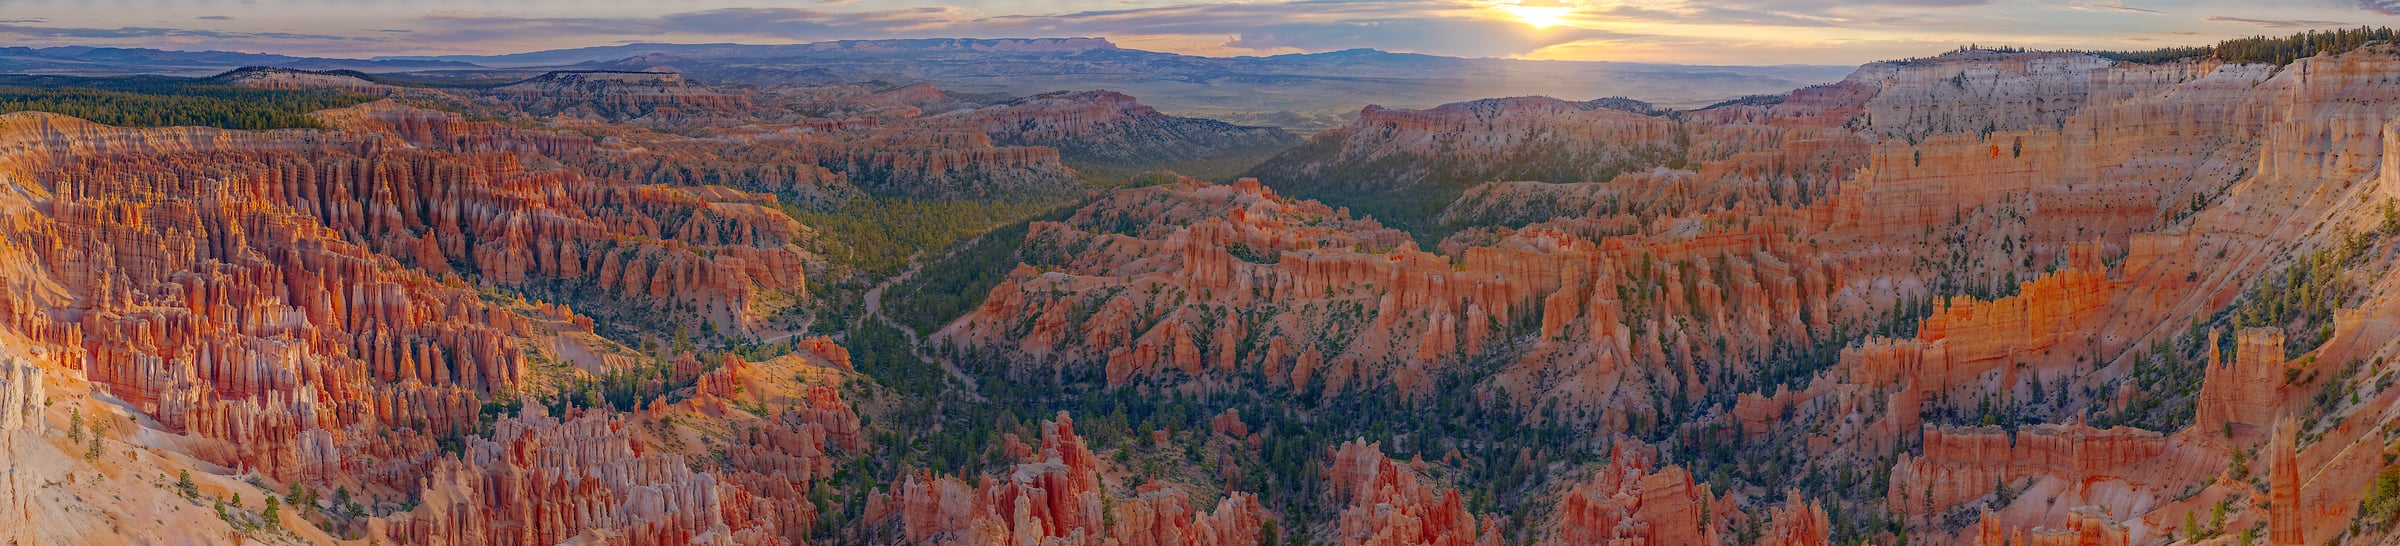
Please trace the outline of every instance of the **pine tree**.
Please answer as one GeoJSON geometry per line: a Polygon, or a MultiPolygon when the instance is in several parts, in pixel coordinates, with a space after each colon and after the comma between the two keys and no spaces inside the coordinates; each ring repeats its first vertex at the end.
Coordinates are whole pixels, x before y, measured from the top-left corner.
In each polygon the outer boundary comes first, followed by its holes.
{"type": "Polygon", "coordinates": [[[288,496],[292,499],[292,505],[304,507],[310,507],[316,505],[316,501],[313,490],[305,488],[300,482],[296,481],[290,485],[290,492],[288,496]]]}
{"type": "Polygon", "coordinates": [[[100,425],[95,425],[92,429],[91,433],[88,439],[87,449],[85,455],[86,461],[95,461],[99,459],[104,452],[104,447],[102,442],[102,438],[105,433],[105,427],[100,425]]]}

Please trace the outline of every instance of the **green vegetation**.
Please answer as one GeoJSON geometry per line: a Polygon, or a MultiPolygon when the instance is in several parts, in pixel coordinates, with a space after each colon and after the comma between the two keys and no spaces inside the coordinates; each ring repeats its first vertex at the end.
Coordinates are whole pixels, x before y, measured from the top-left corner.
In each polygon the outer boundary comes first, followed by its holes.
{"type": "Polygon", "coordinates": [[[849,332],[844,344],[852,351],[854,367],[873,378],[881,385],[912,396],[929,397],[940,394],[947,385],[947,374],[939,365],[918,358],[912,353],[908,339],[903,332],[876,321],[870,320],[849,332]]]}
{"type": "Polygon", "coordinates": [[[1349,208],[1353,217],[1370,217],[1387,226],[1412,233],[1422,248],[1434,248],[1450,233],[1467,226],[1441,224],[1435,218],[1477,184],[1496,181],[1605,182],[1622,173],[1660,166],[1679,167],[1690,144],[1688,132],[1683,132],[1672,145],[1645,145],[1626,147],[1552,137],[1518,146],[1504,155],[1484,156],[1448,150],[1465,143],[1445,142],[1436,145],[1444,149],[1420,155],[1403,154],[1362,158],[1348,149],[1351,142],[1337,133],[1322,134],[1243,174],[1260,179],[1291,197],[1318,200],[1333,206],[1349,208]]]}
{"type": "Polygon", "coordinates": [[[818,211],[787,205],[785,211],[793,218],[822,232],[820,252],[835,261],[869,275],[882,275],[900,272],[914,254],[939,250],[998,225],[1053,209],[1059,204],[1057,200],[932,200],[903,197],[863,198],[831,211],[818,211]]]}
{"type": "MultiPolygon", "coordinates": [[[[2378,230],[2342,237],[2340,244],[2315,251],[2256,284],[2246,293],[2231,315],[2234,328],[2270,326],[2284,328],[2289,336],[2284,358],[2293,358],[2317,347],[2332,336],[2332,312],[2358,290],[2358,283],[2344,274],[2367,256],[2366,251],[2388,234],[2400,234],[2400,215],[2391,215],[2378,230]]],[[[2393,210],[2387,202],[2387,216],[2393,210]]]]}
{"type": "Polygon", "coordinates": [[[916,275],[886,291],[883,312],[895,321],[924,335],[929,334],[976,306],[1021,262],[1017,251],[1023,244],[1031,222],[1063,220],[1071,214],[1075,207],[1058,207],[1038,217],[1019,221],[990,231],[967,244],[926,262],[916,275]]]}
{"type": "Polygon", "coordinates": [[[2326,53],[2344,53],[2378,42],[2391,42],[2400,32],[2387,27],[2363,27],[2325,31],[2312,30],[2281,37],[2258,36],[2225,40],[2213,46],[2187,46],[2138,51],[2094,51],[2089,53],[2120,61],[2151,64],[2208,56],[2235,63],[2266,63],[2281,66],[2299,59],[2326,53]]]}
{"type": "MultiPolygon", "coordinates": [[[[1528,424],[1515,409],[1481,401],[1474,385],[1512,355],[1492,356],[1468,367],[1480,372],[1443,377],[1426,398],[1406,399],[1386,384],[1332,396],[1268,387],[1261,369],[1253,364],[1241,372],[1245,386],[1200,396],[1103,387],[1093,366],[1069,366],[1054,378],[1046,371],[1037,379],[1011,375],[1012,362],[976,354],[956,354],[976,377],[990,402],[962,405],[952,402],[941,430],[920,441],[927,465],[960,464],[975,472],[976,455],[951,452],[960,440],[943,437],[989,438],[1063,410],[1072,414],[1076,430],[1096,452],[1138,476],[1171,477],[1183,482],[1220,479],[1241,491],[1294,491],[1258,499],[1279,515],[1276,534],[1303,541],[1317,520],[1338,511],[1340,501],[1323,496],[1327,454],[1344,442],[1362,438],[1380,443],[1385,454],[1404,461],[1417,456],[1436,462],[1455,450],[1459,456],[1447,482],[1460,489],[1469,510],[1503,517],[1502,528],[1526,525],[1522,510],[1544,500],[1539,487],[1555,465],[1575,466],[1599,462],[1593,454],[1607,452],[1599,440],[1563,424],[1528,424]],[[1228,409],[1235,409],[1263,443],[1255,450],[1209,433],[1209,419],[1228,409]],[[1220,457],[1230,457],[1239,474],[1224,477],[1206,470],[1220,457]],[[1171,441],[1164,447],[1151,443],[1150,433],[1169,430],[1171,441]]],[[[984,469],[1007,461],[986,455],[984,469]]],[[[972,450],[992,450],[996,439],[972,450]]]]}
{"type": "Polygon", "coordinates": [[[2353,29],[2341,29],[2329,31],[2309,31],[2284,37],[2271,37],[2261,36],[2228,40],[2217,45],[2214,52],[2219,58],[2232,62],[2261,62],[2282,65],[2298,59],[2325,53],[2339,53],[2351,51],[2375,42],[2387,42],[2400,35],[2388,27],[2361,27],[2353,29]]]}
{"type": "MultiPolygon", "coordinates": [[[[2196,414],[2196,396],[2204,376],[2204,355],[2208,345],[2206,323],[2196,322],[2173,340],[2154,340],[2147,350],[2134,349],[2131,363],[2132,375],[2124,380],[2135,384],[2134,396],[2121,409],[2095,415],[2090,420],[2091,426],[2105,428],[2120,425],[2128,425],[2155,431],[2172,431],[2192,423],[2196,414]]],[[[2089,399],[2106,399],[2116,392],[2108,389],[2092,388],[2083,393],[2089,399]]],[[[2222,336],[2220,343],[2230,342],[2234,336],[2222,336]]]]}
{"type": "MultiPolygon", "coordinates": [[[[2234,304],[2205,319],[2197,319],[2173,340],[2154,340],[2147,350],[2135,350],[2131,357],[2134,398],[2120,410],[2093,415],[2090,424],[2100,428],[2122,424],[2160,431],[2173,431],[2190,423],[2195,413],[2196,393],[2204,376],[2203,363],[2208,347],[2206,333],[2212,328],[2225,333],[2217,342],[2225,358],[2231,358],[2236,345],[2232,332],[2251,327],[2282,327],[2287,335],[2283,359],[2297,358],[2315,349],[2332,337],[2332,313],[2355,295],[2359,287],[2353,277],[2369,258],[2383,253],[2378,246],[2400,232],[2400,202],[2388,200],[2380,206],[2382,221],[2368,231],[2337,237],[2338,243],[2309,253],[2251,285],[2234,304]]],[[[2319,415],[2342,404],[2356,370],[2355,365],[2335,369],[2327,388],[2312,400],[2319,415]]],[[[2318,376],[2287,378],[2301,384],[2316,383],[2318,376]]],[[[2112,393],[2086,391],[2085,395],[2101,400],[2112,393]]]]}
{"type": "Polygon", "coordinates": [[[2209,46],[2182,46],[2139,51],[2095,51],[2090,53],[2109,59],[2140,64],[2159,64],[2192,58],[2208,56],[2214,49],[2209,46]]]}
{"type": "Polygon", "coordinates": [[[175,489],[179,495],[185,498],[195,498],[198,494],[196,485],[191,478],[190,472],[187,470],[179,471],[179,477],[175,485],[175,489]]]}
{"type": "Polygon", "coordinates": [[[107,427],[103,424],[95,424],[92,428],[88,441],[87,449],[83,456],[88,461],[96,461],[104,454],[103,437],[106,433],[107,427]]]}
{"type": "Polygon", "coordinates": [[[305,113],[359,104],[373,99],[362,95],[321,91],[256,89],[213,84],[201,79],[155,77],[83,78],[19,76],[0,76],[0,113],[39,111],[61,114],[110,125],[144,127],[173,126],[202,126],[251,130],[322,127],[305,113]]]}
{"type": "Polygon", "coordinates": [[[2369,529],[2379,530],[2389,528],[2396,518],[2400,518],[2400,465],[2387,464],[2367,487],[2366,492],[2361,501],[2357,518],[2369,529]]]}
{"type": "Polygon", "coordinates": [[[1069,153],[1064,158],[1065,162],[1081,174],[1086,182],[1097,188],[1120,188],[1145,186],[1157,180],[1152,174],[1162,171],[1172,172],[1196,179],[1225,184],[1288,148],[1284,146],[1263,146],[1258,147],[1227,150],[1217,157],[1165,163],[1110,161],[1069,153]]]}
{"type": "Polygon", "coordinates": [[[627,368],[614,370],[596,377],[584,378],[571,385],[558,389],[562,395],[549,402],[558,407],[551,408],[554,415],[565,415],[565,404],[570,403],[579,407],[604,407],[622,411],[638,409],[643,403],[662,397],[667,393],[690,385],[696,378],[680,378],[675,375],[673,363],[662,358],[627,368]]]}

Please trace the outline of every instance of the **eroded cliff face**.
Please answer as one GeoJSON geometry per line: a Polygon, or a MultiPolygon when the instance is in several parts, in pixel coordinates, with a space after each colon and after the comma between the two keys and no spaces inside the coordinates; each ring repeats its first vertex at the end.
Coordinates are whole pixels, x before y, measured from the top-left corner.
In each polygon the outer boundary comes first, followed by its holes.
{"type": "Polygon", "coordinates": [[[1650,115],[1651,105],[1619,98],[1577,103],[1544,97],[1517,97],[1452,104],[1425,110],[1404,110],[1367,106],[1350,125],[1317,134],[1304,144],[1267,161],[1247,173],[1300,196],[1319,199],[1340,198],[1385,221],[1415,229],[1430,227],[1429,220],[1463,189],[1481,182],[1500,180],[1575,182],[1606,180],[1621,173],[1665,165],[1683,153],[1693,135],[1669,118],[1650,115]]]}
{"type": "Polygon", "coordinates": [[[1509,400],[1528,414],[1546,412],[1559,420],[1625,428],[1629,418],[1601,408],[1643,405],[1655,388],[1695,396],[1709,389],[1708,375],[1740,371],[1746,357],[1765,356],[1779,343],[1803,343],[1837,317],[1824,289],[1839,272],[1819,266],[1816,250],[1762,219],[1747,227],[1691,222],[1666,225],[1653,237],[1610,238],[1598,244],[1550,226],[1511,230],[1452,259],[1419,250],[1402,234],[1316,203],[1286,199],[1251,180],[1228,185],[1184,184],[1119,192],[1086,207],[1066,222],[1036,224],[1025,255],[1060,257],[1046,269],[1020,268],[979,307],[935,337],[977,350],[973,356],[1027,372],[1094,374],[1111,386],[1140,383],[1198,393],[1249,384],[1327,397],[1387,387],[1406,399],[1430,396],[1440,380],[1492,358],[1506,364],[1479,390],[1509,400]],[[1675,376],[1652,376],[1634,362],[1668,362],[1675,376]]]}
{"type": "Polygon", "coordinates": [[[1459,491],[1432,483],[1419,474],[1422,461],[1407,465],[1386,457],[1379,444],[1353,440],[1336,448],[1326,471],[1328,491],[1341,507],[1336,528],[1337,540],[1345,546],[1483,546],[1499,544],[1502,537],[1496,517],[1477,515],[1466,510],[1459,491]]]}
{"type": "Polygon", "coordinates": [[[1073,422],[1064,412],[1040,425],[1042,437],[1038,453],[1028,448],[1019,461],[998,480],[986,475],[973,487],[959,477],[924,472],[905,476],[889,489],[889,496],[871,499],[870,518],[898,518],[908,542],[971,545],[1037,546],[1046,545],[1201,546],[1259,544],[1266,514],[1255,495],[1235,491],[1222,496],[1211,511],[1196,511],[1192,494],[1185,486],[1153,481],[1129,489],[1102,477],[1106,463],[1073,431],[1073,422]]]}
{"type": "Polygon", "coordinates": [[[860,452],[864,446],[861,421],[837,390],[847,375],[829,361],[796,355],[754,364],[732,357],[701,376],[689,398],[673,404],[655,403],[629,414],[603,409],[571,409],[572,416],[550,417],[540,404],[526,406],[519,415],[494,422],[488,434],[468,438],[461,453],[438,460],[422,481],[415,509],[370,522],[367,533],[410,544],[546,543],[667,544],[798,544],[808,542],[823,511],[841,510],[809,495],[833,476],[837,454],[860,452]]]}
{"type": "MultiPolygon", "coordinates": [[[[968,544],[1254,544],[1284,506],[1320,508],[1282,534],[1347,544],[1823,544],[1853,538],[1992,544],[2149,544],[2254,531],[2278,545],[2389,539],[2357,516],[2389,461],[2400,301],[2391,215],[2400,53],[2378,46],[2271,67],[2200,60],[2128,65],[2086,55],[1970,53],[1868,66],[1840,83],[1672,114],[1621,101],[1489,100],[1418,111],[1375,109],[1257,172],[1275,176],[1218,185],[1191,180],[1094,194],[1065,220],[1029,226],[1017,266],[979,306],[933,335],[928,354],[999,379],[1070,392],[1202,401],[1180,430],[1116,428],[1117,446],[1094,446],[1064,413],[1039,427],[1040,445],[996,440],[1005,468],[892,469],[879,493],[847,467],[895,426],[855,408],[851,396],[881,397],[834,339],[790,336],[758,320],[805,299],[808,230],[778,210],[787,203],[830,210],[860,196],[946,198],[1077,191],[1067,152],[1197,158],[1270,137],[1162,116],[1120,95],[1086,92],[983,105],[924,86],[834,85],[722,92],[657,74],[606,75],[447,98],[523,116],[504,124],[385,102],[317,114],[328,131],[130,130],[35,114],[0,115],[0,350],[34,366],[0,365],[0,434],[31,477],[86,480],[45,492],[9,483],[4,506],[84,528],[104,515],[236,533],[147,477],[194,469],[208,492],[264,492],[236,477],[363,492],[367,514],[292,525],[295,533],[427,543],[790,544],[818,537],[968,544]],[[1337,426],[1356,408],[1427,408],[1423,420],[1500,419],[1461,438],[1424,438],[1419,428],[1296,451],[1322,489],[1243,478],[1259,459],[1292,460],[1291,427],[1337,426]],[[596,334],[599,324],[656,332],[669,322],[782,340],[789,354],[753,362],[727,353],[631,350],[596,334]],[[1204,475],[1128,471],[1133,450],[1178,451],[1204,475]],[[90,511],[64,501],[114,490],[161,493],[90,511]],[[88,448],[61,439],[69,415],[107,424],[88,448]],[[1558,449],[1513,449],[1480,434],[1540,438],[1558,449]],[[1532,481],[1486,490],[1475,479],[1511,471],[1532,481]],[[606,408],[558,409],[528,400],[594,400],[606,408]],[[1393,460],[1385,442],[1444,457],[1393,460]],[[1326,202],[1292,199],[1271,187],[1305,188],[1326,202]],[[1376,202],[1394,190],[1440,202],[1376,202]]],[[[379,90],[322,74],[255,73],[249,86],[379,90]]]]}
{"type": "MultiPolygon", "coordinates": [[[[667,73],[561,73],[498,89],[444,90],[378,84],[352,75],[262,69],[233,72],[213,83],[275,89],[337,90],[402,98],[312,114],[325,130],[252,132],[192,128],[126,129],[34,112],[0,116],[0,363],[0,425],[16,478],[72,482],[45,494],[9,481],[5,508],[62,530],[7,537],[36,543],[165,542],[157,533],[113,531],[107,520],[166,522],[198,543],[232,542],[258,532],[288,532],[308,542],[367,539],[415,543],[802,544],[814,539],[876,536],[854,518],[873,483],[836,480],[874,445],[851,396],[883,397],[837,340],[789,331],[791,310],[812,298],[805,273],[828,267],[806,249],[820,235],[791,219],[786,204],[835,211],[862,197],[1058,199],[1083,187],[1056,147],[1159,149],[1205,159],[1233,148],[1281,145],[1289,135],[1166,116],[1114,93],[1045,97],[1000,105],[953,98],[930,86],[715,89],[667,73]],[[208,518],[210,499],[243,492],[256,500],[299,491],[356,493],[357,505],[291,506],[277,531],[254,502],[208,518]],[[729,353],[665,346],[670,329],[783,356],[753,362],[729,353]],[[197,490],[151,477],[197,473],[197,490]],[[61,499],[136,498],[124,507],[61,499]]],[[[1024,529],[1054,539],[1081,535],[1106,544],[1256,544],[1267,514],[1256,496],[1162,483],[1100,488],[1092,456],[1061,417],[1056,444],[1079,470],[1043,470],[1055,480],[988,492],[1010,504],[1063,489],[1070,504],[1110,498],[1109,524],[1080,505],[1032,514],[989,509],[972,532],[1024,529]]]]}
{"type": "MultiPolygon", "coordinates": [[[[1573,483],[1560,497],[1555,511],[1556,529],[1542,544],[1725,544],[1727,523],[1738,517],[1738,506],[1732,496],[1715,497],[1706,484],[1697,484],[1687,470],[1671,465],[1652,470],[1657,456],[1646,447],[1627,442],[1616,445],[1606,468],[1589,479],[1573,483]]],[[[1775,514],[1777,533],[1766,541],[1771,544],[1808,544],[1824,537],[1823,510],[1795,504],[1797,512],[1775,514]]],[[[1791,503],[1803,502],[1795,496],[1791,503]]]]}
{"type": "Polygon", "coordinates": [[[686,124],[696,117],[719,117],[737,114],[755,106],[747,97],[723,92],[684,78],[679,73],[630,71],[558,71],[492,89],[484,94],[496,98],[514,108],[534,115],[583,117],[662,124],[686,124]]]}
{"type": "MultiPolygon", "coordinates": [[[[426,499],[412,516],[346,518],[327,531],[424,543],[561,542],[578,536],[628,544],[779,543],[806,538],[815,514],[805,499],[808,483],[831,472],[824,450],[859,448],[859,424],[837,392],[821,389],[780,419],[770,416],[735,443],[762,452],[748,467],[712,474],[625,434],[648,417],[589,411],[561,420],[534,413],[489,424],[491,408],[632,365],[631,352],[592,333],[593,321],[564,306],[499,295],[490,286],[570,285],[598,293],[594,306],[613,299],[645,307],[662,319],[708,322],[728,331],[749,330],[766,292],[801,294],[799,225],[772,208],[774,197],[720,188],[674,188],[596,179],[544,166],[543,147],[566,153],[566,145],[442,114],[378,103],[324,114],[333,131],[251,133],[184,128],[125,130],[42,113],[0,115],[0,181],[7,185],[4,253],[12,272],[0,299],[6,330],[41,351],[48,372],[62,373],[152,419],[169,446],[223,472],[327,491],[340,487],[379,500],[366,513],[382,515],[403,499],[426,499]],[[451,148],[416,147],[407,138],[451,148]],[[445,457],[444,443],[465,447],[445,457]]],[[[5,423],[29,423],[25,396],[38,397],[41,374],[10,366],[5,423]]],[[[722,364],[704,384],[715,391],[739,390],[740,361],[722,364]]],[[[809,367],[846,368],[846,353],[820,348],[809,367]]]]}
{"type": "Polygon", "coordinates": [[[1326,189],[1359,190],[1404,189],[1438,176],[1488,180],[1524,179],[1557,182],[1574,182],[1606,178],[1651,156],[1674,153],[1679,132],[1672,120],[1646,115],[1650,105],[1619,99],[1577,103],[1543,97],[1520,97],[1453,104],[1426,110],[1402,110],[1368,106],[1351,126],[1315,136],[1309,146],[1278,158],[1257,172],[1266,178],[1366,180],[1381,175],[1398,175],[1373,185],[1339,184],[1326,189]],[[1407,166],[1404,170],[1382,173],[1368,171],[1367,165],[1378,162],[1407,166]],[[1547,147],[1561,148],[1546,156],[1532,152],[1547,147]],[[1430,167],[1436,163],[1453,165],[1446,168],[1430,167]],[[1523,152],[1513,158],[1507,152],[1523,152]]]}
{"type": "Polygon", "coordinates": [[[1053,146],[1072,158],[1089,161],[1156,165],[1224,158],[1231,154],[1278,150],[1299,143],[1299,138],[1281,129],[1240,126],[1212,120],[1174,117],[1163,114],[1125,94],[1106,91],[1043,94],[985,108],[948,113],[941,116],[981,130],[1003,145],[1053,146]]]}
{"type": "MultiPolygon", "coordinates": [[[[634,544],[776,544],[773,523],[785,521],[778,510],[808,510],[808,504],[778,505],[696,471],[677,453],[644,455],[626,431],[627,425],[601,410],[559,420],[536,411],[496,422],[490,439],[472,437],[463,456],[440,461],[426,477],[417,508],[388,529],[390,540],[421,544],[562,543],[578,539],[634,544]]],[[[804,528],[815,516],[809,512],[797,520],[804,528]]]]}
{"type": "Polygon", "coordinates": [[[29,362],[11,360],[0,361],[0,431],[31,431],[39,435],[48,425],[41,415],[46,402],[43,369],[29,362]]]}
{"type": "MultiPolygon", "coordinates": [[[[2400,105],[2382,79],[2400,54],[2381,46],[2274,67],[2199,60],[2133,65],[2085,55],[1973,53],[1867,66],[1843,82],[1661,118],[1558,101],[1496,100],[1411,112],[1371,109],[1351,128],[1330,132],[1256,172],[1275,175],[1223,187],[1192,183],[1114,192],[1029,235],[1022,266],[978,308],[937,334],[971,359],[1004,364],[1022,376],[1170,392],[1220,393],[1259,388],[1331,400],[1346,396],[1417,397],[1462,379],[1484,405],[1521,410],[1522,419],[1592,424],[1602,435],[1680,421],[1665,453],[1706,455],[1700,441],[1771,447],[1805,458],[1785,473],[1889,468],[1889,484],[1865,497],[1734,505],[1778,515],[1766,536],[1788,544],[1823,537],[1823,512],[1882,509],[1943,540],[2052,544],[2125,544],[2247,529],[2315,543],[2340,534],[2387,448],[2371,440],[2394,396],[2357,375],[2384,373],[2394,348],[2367,340],[2396,331],[2389,298],[2380,204],[2395,196],[2389,140],[2400,105]],[[1311,195],[1391,211],[1357,188],[1403,188],[1453,172],[1473,186],[1431,218],[1450,232],[1432,254],[1348,209],[1281,196],[1269,187],[1346,187],[1311,195]],[[2332,321],[2281,313],[2218,341],[2202,327],[2288,283],[2315,282],[2281,268],[2310,259],[2357,295],[2326,303],[2332,321]],[[1574,135],[1569,149],[1604,155],[1663,149],[1654,165],[1564,178],[1472,169],[1541,149],[1545,134],[1574,135]],[[2295,469],[2254,484],[2228,473],[2236,451],[2256,475],[2272,461],[2295,469]],[[2269,427],[2293,414],[2309,442],[2271,444],[2269,427]],[[2296,350],[2273,328],[2306,326],[2316,349],[2296,350]],[[2183,518],[2218,506],[2229,515],[2195,530],[2183,518]],[[2368,248],[2332,266],[2311,251],[2368,248]]],[[[1588,494],[1574,512],[1607,512],[1588,494]]]]}

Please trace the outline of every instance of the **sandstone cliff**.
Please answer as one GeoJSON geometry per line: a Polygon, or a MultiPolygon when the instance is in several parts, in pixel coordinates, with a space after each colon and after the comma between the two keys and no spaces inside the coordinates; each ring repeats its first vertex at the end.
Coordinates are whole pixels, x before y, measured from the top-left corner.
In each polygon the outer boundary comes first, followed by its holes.
{"type": "Polygon", "coordinates": [[[687,116],[719,116],[737,113],[753,106],[746,97],[721,92],[688,80],[675,73],[615,71],[559,71],[491,89],[486,94],[500,99],[525,112],[545,116],[589,116],[618,121],[648,118],[652,121],[678,121],[687,116]]]}
{"type": "Polygon", "coordinates": [[[1303,198],[1333,199],[1383,220],[1416,229],[1426,222],[1464,188],[1487,181],[1504,180],[1571,182],[1605,180],[1623,172],[1665,165],[1683,153],[1691,135],[1667,118],[1645,115],[1650,105],[1610,99],[1578,103],[1543,97],[1520,97],[1451,104],[1427,110],[1400,110],[1369,106],[1350,125],[1314,135],[1307,143],[1275,157],[1244,175],[1268,180],[1303,198]]]}
{"type": "Polygon", "coordinates": [[[1101,477],[1103,462],[1073,430],[1073,422],[1062,412],[1056,419],[1043,422],[1040,452],[1030,453],[1001,478],[984,477],[972,488],[961,478],[921,473],[905,476],[890,487],[888,502],[888,517],[898,517],[909,541],[947,544],[1029,546],[1051,545],[1206,546],[1259,543],[1262,523],[1267,516],[1255,497],[1238,491],[1224,496],[1210,512],[1195,511],[1189,491],[1179,486],[1152,482],[1135,488],[1129,496],[1113,492],[1101,477]]]}
{"type": "Polygon", "coordinates": [[[1384,456],[1379,444],[1352,441],[1335,449],[1327,471],[1328,493],[1339,501],[1338,540],[1343,546],[1481,546],[1498,544],[1501,539],[1497,518],[1483,517],[1465,510],[1460,492],[1428,483],[1414,469],[1384,456]]]}
{"type": "Polygon", "coordinates": [[[1213,120],[1170,116],[1138,102],[1134,97],[1109,91],[1041,94],[986,108],[944,114],[941,119],[979,128],[1001,145],[1057,147],[1068,161],[1162,165],[1223,158],[1235,154],[1277,150],[1298,143],[1299,138],[1281,129],[1240,126],[1213,120]]]}
{"type": "MultiPolygon", "coordinates": [[[[1574,484],[1558,498],[1556,530],[1545,538],[1543,544],[1725,544],[1725,524],[1738,514],[1737,505],[1731,496],[1715,497],[1706,484],[1697,484],[1684,468],[1670,465],[1652,470],[1657,456],[1648,448],[1621,441],[1613,450],[1607,467],[1591,478],[1574,484]]],[[[1768,544],[1815,544],[1826,539],[1821,508],[1812,513],[1804,506],[1797,513],[1776,513],[1777,530],[1768,544]]],[[[1803,502],[1795,496],[1791,503],[1803,502]]]]}
{"type": "Polygon", "coordinates": [[[42,369],[28,362],[0,359],[0,432],[25,430],[40,433],[48,427],[42,413],[48,402],[44,394],[45,389],[42,369]]]}

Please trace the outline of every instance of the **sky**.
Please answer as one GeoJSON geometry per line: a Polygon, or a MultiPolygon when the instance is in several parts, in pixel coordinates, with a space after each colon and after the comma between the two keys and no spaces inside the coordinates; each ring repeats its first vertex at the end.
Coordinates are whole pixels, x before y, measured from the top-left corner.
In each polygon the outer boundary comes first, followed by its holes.
{"type": "Polygon", "coordinates": [[[1106,37],[1124,47],[1210,56],[1263,55],[1365,48],[1455,56],[1741,65],[1804,64],[1834,65],[1931,55],[1968,43],[2048,49],[2139,49],[2212,43],[2225,38],[2366,25],[2400,27],[2400,0],[1103,0],[802,0],[785,2],[578,0],[0,0],[0,46],[82,45],[260,52],[333,57],[505,53],[638,42],[777,44],[849,39],[951,37],[1106,37]]]}

